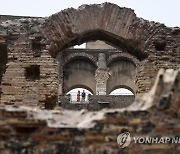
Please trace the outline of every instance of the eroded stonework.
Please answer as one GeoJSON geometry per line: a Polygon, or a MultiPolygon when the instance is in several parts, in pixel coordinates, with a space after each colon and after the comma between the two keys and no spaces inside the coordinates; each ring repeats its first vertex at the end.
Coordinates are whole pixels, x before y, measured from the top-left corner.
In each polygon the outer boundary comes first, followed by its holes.
{"type": "Polygon", "coordinates": [[[110,153],[117,154],[122,153],[126,154],[135,153],[159,154],[180,153],[180,148],[179,144],[138,144],[131,142],[129,146],[123,149],[120,148],[117,142],[117,138],[120,133],[129,132],[132,137],[142,137],[146,136],[155,137],[179,137],[180,131],[180,124],[179,124],[180,112],[180,27],[171,28],[159,23],[151,22],[137,17],[132,9],[122,8],[114,4],[105,3],[98,5],[82,5],[77,9],[69,8],[46,18],[17,17],[13,16],[0,16],[0,104],[0,153],[7,154],[22,153],[35,154],[57,154],[61,153],[68,154],[101,154],[110,153]],[[61,107],[56,106],[60,93],[63,97],[67,92],[78,84],[89,89],[94,94],[96,93],[96,86],[95,73],[98,68],[98,56],[101,52],[105,55],[104,62],[99,68],[104,68],[110,73],[107,79],[105,87],[108,94],[117,87],[125,87],[135,92],[135,99],[134,103],[130,102],[124,97],[123,109],[102,109],[102,106],[97,102],[105,99],[101,102],[110,101],[109,107],[120,108],[117,103],[113,103],[115,99],[111,99],[110,95],[104,95],[99,99],[98,95],[93,95],[94,103],[88,106],[93,110],[99,110],[96,112],[91,112],[85,109],[85,104],[78,105],[61,101],[61,107]],[[72,46],[90,41],[87,49],[73,49],[72,46]],[[96,40],[100,40],[105,42],[100,42],[100,48],[96,50],[96,40]],[[71,111],[76,106],[77,110],[84,109],[80,111],[71,111]],[[81,73],[85,76],[80,78],[81,73]],[[77,83],[78,74],[80,79],[77,83]],[[44,108],[49,109],[55,110],[44,110],[44,108]]]}
{"type": "Polygon", "coordinates": [[[157,79],[152,89],[149,93],[138,98],[130,107],[123,109],[117,109],[111,110],[107,109],[96,112],[89,112],[86,110],[77,111],[63,110],[42,110],[24,106],[19,107],[17,106],[5,106],[0,108],[0,146],[1,144],[0,153],[36,153],[38,154],[53,153],[77,154],[75,153],[83,154],[87,154],[91,153],[95,154],[114,153],[116,154],[123,153],[127,154],[136,152],[146,154],[154,153],[158,154],[165,153],[180,153],[180,145],[178,144],[161,143],[145,144],[138,144],[133,141],[132,140],[129,146],[122,149],[117,143],[117,136],[121,133],[130,131],[131,137],[142,137],[146,136],[155,137],[179,137],[180,129],[179,119],[180,115],[180,71],[166,70],[160,70],[158,74],[157,79]],[[171,98],[169,100],[169,94],[171,94],[171,98]]]}
{"type": "MultiPolygon", "coordinates": [[[[84,5],[76,9],[70,8],[55,14],[47,18],[38,18],[1,16],[0,25],[0,52],[4,57],[5,61],[0,63],[1,69],[1,97],[0,99],[2,104],[9,104],[37,106],[44,108],[47,103],[53,106],[57,103],[59,92],[63,93],[63,86],[65,82],[63,74],[59,73],[62,71],[61,65],[57,59],[57,57],[69,47],[85,42],[99,40],[103,41],[117,49],[120,53],[117,55],[129,55],[119,59],[127,59],[134,62],[135,60],[135,65],[129,65],[131,73],[122,79],[123,83],[119,83],[119,87],[123,86],[129,88],[137,94],[148,92],[151,88],[155,80],[157,73],[160,68],[166,69],[171,68],[175,70],[179,68],[180,58],[180,31],[178,27],[174,28],[169,28],[162,24],[145,20],[137,17],[133,10],[126,8],[122,8],[114,4],[106,3],[98,5],[84,5]],[[127,79],[131,74],[135,74],[133,81],[131,78],[127,79]]],[[[117,78],[110,76],[111,83],[106,85],[111,89],[116,88],[113,81],[117,78]]],[[[126,60],[121,63],[113,63],[112,67],[116,68],[117,66],[126,64],[126,60]]],[[[107,64],[111,62],[112,57],[107,58],[107,64]]],[[[97,60],[91,58],[94,62],[97,60]]],[[[107,93],[110,93],[110,89],[107,93]]]]}

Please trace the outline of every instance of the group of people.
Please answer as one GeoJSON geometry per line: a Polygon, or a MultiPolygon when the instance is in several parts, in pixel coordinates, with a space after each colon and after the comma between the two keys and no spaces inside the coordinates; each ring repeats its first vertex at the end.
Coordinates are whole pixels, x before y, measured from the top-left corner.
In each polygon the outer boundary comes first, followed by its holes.
{"type": "Polygon", "coordinates": [[[86,94],[84,90],[83,91],[81,94],[80,91],[78,91],[77,96],[77,102],[81,102],[80,101],[84,102],[86,97],[86,94]]]}

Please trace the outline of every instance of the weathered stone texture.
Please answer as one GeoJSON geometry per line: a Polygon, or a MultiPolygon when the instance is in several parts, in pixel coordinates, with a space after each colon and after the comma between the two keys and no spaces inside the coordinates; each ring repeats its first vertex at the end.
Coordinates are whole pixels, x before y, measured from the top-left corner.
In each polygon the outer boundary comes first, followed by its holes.
{"type": "Polygon", "coordinates": [[[130,145],[123,149],[119,148],[116,139],[119,134],[127,131],[131,133],[131,137],[151,136],[152,137],[178,137],[180,132],[179,118],[180,100],[179,94],[180,87],[179,83],[180,79],[180,71],[166,70],[168,71],[161,70],[153,87],[150,92],[137,99],[135,103],[131,106],[125,109],[102,110],[97,112],[88,112],[85,110],[77,111],[57,110],[51,111],[36,109],[29,107],[5,106],[0,108],[0,146],[1,144],[0,153],[35,153],[39,154],[50,153],[63,153],[72,154],[76,153],[85,154],[94,153],[92,154],[115,153],[148,153],[146,154],[153,153],[159,154],[164,153],[180,153],[180,148],[179,144],[136,144],[132,141],[130,145]],[[166,93],[172,93],[172,97],[166,102],[170,105],[163,107],[159,106],[166,93]],[[162,87],[166,86],[165,89],[162,87]]]}
{"type": "Polygon", "coordinates": [[[19,17],[6,21],[2,20],[0,24],[0,47],[4,44],[7,48],[8,56],[7,61],[7,65],[0,63],[0,66],[4,68],[3,75],[1,83],[1,102],[8,104],[21,104],[25,102],[30,105],[37,105],[44,106],[44,103],[58,96],[59,85],[63,85],[63,80],[58,76],[59,74],[58,61],[54,58],[65,49],[74,45],[89,41],[101,40],[113,46],[123,53],[123,54],[128,53],[130,57],[139,61],[136,70],[135,85],[137,94],[146,92],[150,90],[155,80],[156,74],[160,68],[166,68],[178,69],[180,62],[180,31],[178,27],[173,28],[169,28],[162,24],[148,21],[137,17],[132,9],[122,8],[114,4],[105,3],[98,5],[83,5],[77,9],[69,8],[53,15],[48,18],[25,18],[19,19],[19,17]],[[39,79],[32,81],[26,78],[25,74],[27,67],[33,67],[35,64],[40,70],[39,79]]]}
{"type": "Polygon", "coordinates": [[[70,97],[69,95],[65,96],[59,96],[59,106],[64,109],[69,110],[78,110],[87,109],[89,111],[96,111],[107,108],[117,109],[118,108],[125,108],[132,104],[134,102],[135,98],[135,96],[133,95],[122,95],[118,96],[108,95],[108,96],[106,95],[102,96],[104,95],[98,96],[100,95],[89,95],[88,98],[88,102],[74,103],[71,102],[70,97]]]}
{"type": "Polygon", "coordinates": [[[29,19],[23,19],[4,22],[3,21],[2,26],[6,28],[8,32],[7,40],[10,41],[7,47],[8,49],[8,62],[6,66],[6,71],[2,79],[2,93],[1,102],[7,104],[15,104],[20,105],[24,104],[36,106],[38,105],[43,107],[44,106],[43,102],[48,98],[58,94],[56,92],[57,90],[58,80],[58,72],[57,63],[55,59],[51,58],[49,52],[46,48],[46,45],[42,45],[42,47],[40,50],[36,51],[32,47],[32,41],[38,37],[38,34],[29,34],[35,29],[39,30],[35,26],[42,23],[44,19],[29,19]],[[40,79],[36,80],[31,80],[27,79],[25,75],[26,69],[32,65],[38,65],[40,68],[40,79]],[[37,56],[36,52],[41,55],[37,56]]]}
{"type": "Polygon", "coordinates": [[[95,154],[114,153],[154,153],[158,154],[163,153],[180,153],[180,148],[179,144],[140,144],[131,143],[126,149],[120,149],[116,141],[118,135],[122,132],[129,131],[132,136],[179,136],[180,132],[180,124],[179,124],[180,112],[180,27],[170,28],[166,27],[162,24],[148,21],[137,17],[132,9],[122,8],[116,5],[108,3],[99,5],[84,5],[75,10],[73,8],[62,11],[47,18],[30,18],[8,17],[6,22],[6,17],[0,16],[0,87],[1,96],[0,99],[1,103],[0,112],[0,153],[6,154],[17,153],[27,153],[44,154],[48,153],[87,154],[91,153],[95,154]],[[111,48],[106,56],[107,66],[115,59],[120,57],[130,60],[136,67],[135,85],[137,88],[137,93],[135,102],[127,108],[121,109],[106,109],[96,112],[89,112],[85,109],[80,111],[68,111],[58,107],[53,110],[42,110],[36,107],[42,107],[53,108],[56,104],[59,87],[63,85],[63,81],[62,66],[76,56],[87,58],[96,66],[98,51],[91,54],[86,50],[76,52],[71,50],[71,55],[64,49],[83,42],[101,40],[117,48],[114,54],[111,48]],[[161,69],[156,77],[159,68],[170,69],[166,70],[161,69]]]}
{"type": "Polygon", "coordinates": [[[179,35],[178,28],[174,29],[175,28],[166,28],[163,24],[152,22],[139,18],[137,18],[135,14],[131,9],[121,8],[115,5],[106,3],[99,5],[85,5],[80,7],[76,10],[71,8],[60,12],[51,16],[43,25],[45,32],[46,36],[53,42],[55,42],[51,44],[51,55],[55,56],[59,49],[63,49],[67,47],[75,44],[79,44],[84,41],[100,39],[107,42],[112,45],[116,46],[125,52],[127,52],[141,60],[140,66],[137,72],[137,79],[138,93],[141,93],[150,90],[153,83],[156,75],[159,68],[171,68],[175,69],[179,68],[179,35]]]}

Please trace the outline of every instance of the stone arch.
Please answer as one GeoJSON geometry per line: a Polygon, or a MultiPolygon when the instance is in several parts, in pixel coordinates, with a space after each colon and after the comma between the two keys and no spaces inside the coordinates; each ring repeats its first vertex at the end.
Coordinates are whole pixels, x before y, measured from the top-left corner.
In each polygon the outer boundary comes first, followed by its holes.
{"type": "Polygon", "coordinates": [[[131,58],[133,57],[126,57],[128,56],[123,57],[119,57],[118,53],[116,56],[112,56],[109,60],[108,68],[110,68],[111,72],[111,74],[107,82],[107,92],[108,94],[115,89],[117,89],[117,87],[121,88],[125,87],[124,88],[128,89],[134,93],[135,95],[137,88],[137,87],[135,83],[136,79],[137,69],[137,65],[135,65],[139,63],[135,63],[131,58]],[[115,81],[117,82],[114,82],[115,81]]]}
{"type": "Polygon", "coordinates": [[[104,3],[100,5],[83,5],[76,9],[72,8],[64,10],[49,17],[46,21],[41,28],[43,33],[46,37],[50,43],[50,53],[54,58],[60,51],[77,44],[81,44],[84,42],[96,40],[100,40],[104,41],[109,44],[122,49],[141,60],[147,57],[147,54],[143,50],[144,38],[141,38],[141,33],[142,32],[138,31],[139,35],[135,33],[134,29],[132,28],[135,23],[135,21],[139,21],[135,14],[133,10],[125,8],[122,8],[114,4],[104,3]]]}
{"type": "Polygon", "coordinates": [[[90,61],[96,66],[97,66],[97,57],[94,56],[87,53],[75,52],[77,53],[73,53],[67,56],[64,60],[64,65],[68,64],[69,62],[73,60],[81,57],[82,58],[88,59],[90,61]]]}
{"type": "Polygon", "coordinates": [[[129,90],[130,91],[135,95],[135,91],[130,87],[126,85],[119,85],[114,87],[109,91],[108,95],[109,94],[113,91],[120,88],[124,88],[129,90]]]}
{"type": "Polygon", "coordinates": [[[86,89],[92,93],[93,94],[95,94],[95,91],[89,87],[85,85],[81,85],[77,84],[78,85],[74,85],[70,87],[68,87],[70,88],[65,91],[65,94],[69,92],[71,90],[77,88],[82,88],[86,89]]]}
{"type": "Polygon", "coordinates": [[[75,86],[80,85],[84,87],[85,87],[93,93],[95,93],[96,85],[95,78],[94,80],[95,72],[96,68],[97,70],[97,66],[90,60],[86,57],[75,57],[72,59],[67,63],[65,65],[63,68],[63,93],[65,94],[70,88],[75,86]]]}
{"type": "Polygon", "coordinates": [[[132,64],[133,62],[135,66],[138,67],[140,62],[137,58],[127,53],[125,53],[121,52],[121,53],[114,54],[108,57],[107,61],[107,65],[109,65],[114,61],[118,59],[126,59],[132,62],[132,64]]]}

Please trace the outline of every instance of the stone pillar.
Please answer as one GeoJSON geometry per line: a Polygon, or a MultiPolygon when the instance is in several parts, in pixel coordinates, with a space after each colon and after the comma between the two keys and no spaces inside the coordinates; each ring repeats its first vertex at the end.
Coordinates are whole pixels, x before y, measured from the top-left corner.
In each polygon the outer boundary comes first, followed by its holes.
{"type": "Polygon", "coordinates": [[[57,57],[58,64],[59,76],[58,75],[59,79],[59,84],[58,93],[58,98],[59,96],[59,95],[63,95],[63,71],[64,61],[62,53],[59,53],[57,57]]]}
{"type": "Polygon", "coordinates": [[[109,69],[106,64],[106,58],[104,53],[99,53],[98,58],[98,67],[95,73],[96,87],[96,95],[106,95],[106,89],[107,81],[110,75],[109,69]]]}

